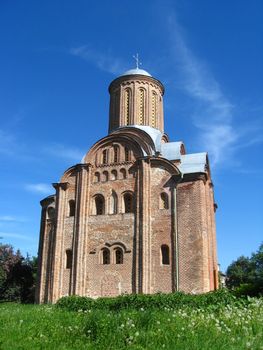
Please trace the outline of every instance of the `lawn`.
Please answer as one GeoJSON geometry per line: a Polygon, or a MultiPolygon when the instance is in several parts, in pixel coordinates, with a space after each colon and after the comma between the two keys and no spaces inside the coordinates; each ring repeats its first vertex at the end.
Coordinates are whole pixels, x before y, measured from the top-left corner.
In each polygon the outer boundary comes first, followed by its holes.
{"type": "Polygon", "coordinates": [[[243,302],[233,302],[225,305],[221,303],[199,307],[191,305],[182,305],[178,307],[146,308],[134,308],[130,307],[118,310],[98,309],[71,311],[51,305],[24,305],[12,303],[0,303],[0,349],[22,349],[79,349],[169,349],[174,350],[185,349],[189,350],[200,349],[204,350],[209,349],[248,349],[263,350],[263,298],[252,298],[243,302]]]}

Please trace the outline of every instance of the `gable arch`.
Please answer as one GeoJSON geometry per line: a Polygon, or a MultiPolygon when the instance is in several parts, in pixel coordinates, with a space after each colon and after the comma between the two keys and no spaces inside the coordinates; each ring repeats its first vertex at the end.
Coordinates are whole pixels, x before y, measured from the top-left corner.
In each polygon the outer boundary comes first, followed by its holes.
{"type": "Polygon", "coordinates": [[[154,167],[161,167],[167,171],[172,175],[181,175],[181,173],[177,166],[170,161],[166,159],[161,157],[156,157],[158,158],[152,158],[151,161],[151,165],[154,167]]]}
{"type": "Polygon", "coordinates": [[[125,147],[126,146],[133,151],[136,157],[151,156],[156,155],[158,148],[159,139],[162,135],[159,131],[159,135],[155,129],[155,134],[153,135],[148,131],[147,127],[125,126],[118,129],[114,131],[109,135],[101,139],[93,145],[83,158],[83,163],[87,163],[94,164],[94,159],[97,158],[96,162],[95,160],[96,165],[99,165],[99,158],[101,158],[96,156],[99,150],[108,147],[112,147],[114,143],[119,143],[125,147]]]}
{"type": "Polygon", "coordinates": [[[132,248],[125,243],[119,240],[109,240],[104,243],[100,244],[92,249],[93,252],[95,253],[100,252],[103,248],[104,247],[111,248],[109,249],[114,249],[120,247],[123,251],[125,253],[130,253],[132,248]]]}

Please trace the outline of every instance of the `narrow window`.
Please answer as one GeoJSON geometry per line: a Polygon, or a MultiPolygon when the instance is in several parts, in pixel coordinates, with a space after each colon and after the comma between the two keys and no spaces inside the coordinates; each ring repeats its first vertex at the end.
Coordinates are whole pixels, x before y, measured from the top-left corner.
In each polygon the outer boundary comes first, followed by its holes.
{"type": "Polygon", "coordinates": [[[123,264],[123,253],[122,249],[118,248],[115,250],[115,258],[116,264],[123,264]]]}
{"type": "Polygon", "coordinates": [[[48,207],[47,212],[47,218],[52,220],[53,219],[55,218],[55,208],[51,207],[48,207]]]}
{"type": "Polygon", "coordinates": [[[95,214],[98,215],[104,215],[105,213],[105,201],[103,196],[101,195],[97,195],[95,198],[95,214]]]}
{"type": "Polygon", "coordinates": [[[111,173],[111,180],[116,180],[117,178],[117,171],[116,170],[112,170],[111,173]]]}
{"type": "Polygon", "coordinates": [[[114,146],[114,160],[113,158],[114,162],[114,163],[118,163],[119,161],[119,147],[118,146],[114,146]]]}
{"type": "Polygon", "coordinates": [[[161,192],[160,199],[160,209],[169,209],[169,201],[168,194],[163,192],[162,194],[161,192]]]}
{"type": "Polygon", "coordinates": [[[94,175],[94,183],[96,183],[100,182],[100,173],[98,172],[97,171],[94,175]]]}
{"type": "Polygon", "coordinates": [[[74,200],[70,200],[69,203],[69,216],[74,216],[75,214],[75,202],[74,200]]]}
{"type": "Polygon", "coordinates": [[[126,89],[124,93],[124,111],[125,121],[126,125],[129,125],[130,123],[130,111],[131,95],[131,91],[130,89],[126,89]]]}
{"type": "Polygon", "coordinates": [[[102,175],[103,175],[102,180],[102,181],[107,182],[109,177],[109,175],[107,171],[104,171],[102,175]]]}
{"type": "Polygon", "coordinates": [[[124,211],[125,213],[129,213],[133,212],[133,197],[131,193],[125,193],[123,199],[124,197],[124,211]]]}
{"type": "Polygon", "coordinates": [[[144,122],[145,114],[145,90],[141,88],[140,90],[139,88],[139,125],[144,125],[145,121],[144,122]]]}
{"type": "Polygon", "coordinates": [[[105,264],[110,264],[110,251],[106,248],[105,247],[102,251],[102,263],[105,264]]]}
{"type": "Polygon", "coordinates": [[[126,179],[127,176],[126,171],[123,167],[122,169],[120,169],[121,178],[124,179],[126,179]]]}
{"type": "Polygon", "coordinates": [[[67,249],[66,252],[66,269],[71,269],[72,267],[72,251],[71,249],[67,249]]]}
{"type": "Polygon", "coordinates": [[[111,195],[110,200],[110,214],[117,214],[118,202],[117,194],[114,191],[111,195]]]}
{"type": "Polygon", "coordinates": [[[161,257],[162,265],[168,265],[170,264],[169,251],[169,247],[166,245],[162,245],[161,248],[161,257]]]}
{"type": "Polygon", "coordinates": [[[156,91],[155,93],[153,90],[152,95],[152,103],[151,120],[151,125],[152,127],[156,127],[156,121],[158,105],[156,104],[158,103],[156,91]]]}
{"type": "Polygon", "coordinates": [[[118,116],[120,113],[119,109],[120,103],[120,89],[118,89],[115,94],[114,99],[114,110],[112,115],[113,117],[112,123],[112,127],[113,129],[119,126],[119,121],[118,116]]]}
{"type": "Polygon", "coordinates": [[[126,146],[125,148],[125,161],[130,161],[130,152],[128,148],[126,146]]]}
{"type": "Polygon", "coordinates": [[[107,164],[108,159],[107,158],[107,150],[103,150],[102,155],[102,164],[107,164]]]}

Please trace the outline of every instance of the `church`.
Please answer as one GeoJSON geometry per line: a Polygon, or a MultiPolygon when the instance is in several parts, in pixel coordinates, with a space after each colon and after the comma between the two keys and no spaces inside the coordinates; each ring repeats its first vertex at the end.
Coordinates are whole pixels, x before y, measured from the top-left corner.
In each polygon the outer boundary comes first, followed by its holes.
{"type": "Polygon", "coordinates": [[[215,214],[216,207],[207,152],[187,154],[184,143],[180,141],[172,142],[164,131],[164,120],[163,105],[164,87],[162,83],[137,65],[112,81],[109,86],[110,102],[108,135],[96,142],[79,163],[66,170],[58,183],[54,183],[55,194],[49,196],[41,201],[42,208],[39,247],[38,283],[36,290],[36,302],[41,303],[55,303],[61,296],[74,295],[87,296],[93,298],[135,293],[168,293],[178,291],[189,293],[202,293],[217,289],[218,285],[218,272],[216,243],[215,214]]]}

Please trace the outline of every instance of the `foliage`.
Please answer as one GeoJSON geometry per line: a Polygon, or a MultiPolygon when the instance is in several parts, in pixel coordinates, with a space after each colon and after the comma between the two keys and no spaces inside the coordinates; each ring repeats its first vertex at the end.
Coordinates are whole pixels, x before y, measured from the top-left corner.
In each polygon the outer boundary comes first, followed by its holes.
{"type": "Polygon", "coordinates": [[[7,244],[0,244],[0,300],[11,301],[30,302],[34,302],[34,292],[36,276],[37,264],[37,260],[34,256],[32,259],[28,256],[25,258],[22,256],[19,250],[15,252],[12,246],[7,244]]]}
{"type": "Polygon", "coordinates": [[[83,297],[75,295],[71,296],[65,297],[63,297],[59,299],[56,305],[57,305],[57,307],[71,311],[88,310],[92,308],[95,302],[95,300],[87,297],[83,297]]]}
{"type": "Polygon", "coordinates": [[[251,262],[249,258],[247,257],[241,256],[228,267],[227,272],[227,282],[226,282],[228,287],[237,287],[244,283],[250,283],[253,279],[253,270],[251,262]]]}
{"type": "Polygon", "coordinates": [[[113,298],[99,298],[95,300],[86,297],[74,296],[64,297],[59,300],[56,305],[59,308],[65,309],[69,311],[76,311],[80,310],[84,311],[92,309],[96,309],[114,311],[118,311],[126,309],[132,309],[136,310],[147,309],[157,309],[170,308],[177,309],[184,306],[197,307],[208,307],[212,308],[219,305],[228,305],[232,303],[242,303],[246,300],[238,299],[231,293],[223,289],[217,291],[199,295],[193,295],[185,294],[180,292],[168,294],[164,294],[160,293],[156,294],[148,295],[139,294],[123,295],[113,298]]]}
{"type": "MultiPolygon", "coordinates": [[[[244,349],[262,350],[263,338],[262,326],[263,322],[263,298],[257,298],[241,299],[243,303],[238,303],[239,298],[233,298],[228,304],[226,295],[210,293],[197,299],[193,296],[192,300],[199,300],[200,305],[198,306],[187,303],[172,307],[151,308],[148,301],[149,308],[136,309],[128,307],[114,311],[106,309],[95,309],[73,312],[50,305],[38,305],[0,304],[0,349],[32,349],[37,350],[43,349],[48,350],[59,349],[92,349],[97,350],[134,349],[171,349],[219,350],[223,349],[240,350],[244,349]]],[[[177,296],[178,300],[183,296],[177,296]]]]}
{"type": "Polygon", "coordinates": [[[257,252],[252,254],[250,258],[242,256],[235,261],[228,267],[226,275],[227,275],[226,284],[228,288],[235,289],[236,295],[246,295],[255,296],[263,293],[263,242],[259,248],[257,252]]]}

